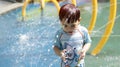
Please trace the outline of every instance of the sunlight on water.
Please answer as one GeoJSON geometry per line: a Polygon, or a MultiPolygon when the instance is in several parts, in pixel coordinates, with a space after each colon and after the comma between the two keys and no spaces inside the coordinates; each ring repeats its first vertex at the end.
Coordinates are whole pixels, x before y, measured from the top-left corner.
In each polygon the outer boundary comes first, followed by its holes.
{"type": "Polygon", "coordinates": [[[20,34],[19,39],[20,43],[22,44],[28,41],[29,40],[29,36],[28,36],[24,34],[22,34],[24,35],[20,34]]]}

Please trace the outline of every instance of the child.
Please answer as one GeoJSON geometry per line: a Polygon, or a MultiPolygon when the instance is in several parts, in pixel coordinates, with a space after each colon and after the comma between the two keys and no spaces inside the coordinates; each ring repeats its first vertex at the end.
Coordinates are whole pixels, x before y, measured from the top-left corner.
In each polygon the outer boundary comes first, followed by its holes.
{"type": "Polygon", "coordinates": [[[84,64],[84,58],[86,53],[90,47],[91,43],[91,39],[86,28],[80,25],[80,10],[72,4],[65,4],[67,5],[63,5],[60,10],[59,14],[59,18],[62,26],[62,29],[58,30],[55,36],[55,41],[54,46],[53,48],[56,54],[60,57],[61,57],[62,61],[61,62],[61,67],[85,67],[84,64]]]}

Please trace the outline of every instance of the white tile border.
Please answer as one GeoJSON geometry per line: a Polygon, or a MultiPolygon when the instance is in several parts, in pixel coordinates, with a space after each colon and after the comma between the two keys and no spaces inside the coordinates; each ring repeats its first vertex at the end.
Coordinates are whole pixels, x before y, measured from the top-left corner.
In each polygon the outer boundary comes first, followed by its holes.
{"type": "Polygon", "coordinates": [[[14,3],[12,4],[7,6],[0,9],[0,14],[3,14],[9,11],[19,7],[23,6],[23,3],[14,3]]]}

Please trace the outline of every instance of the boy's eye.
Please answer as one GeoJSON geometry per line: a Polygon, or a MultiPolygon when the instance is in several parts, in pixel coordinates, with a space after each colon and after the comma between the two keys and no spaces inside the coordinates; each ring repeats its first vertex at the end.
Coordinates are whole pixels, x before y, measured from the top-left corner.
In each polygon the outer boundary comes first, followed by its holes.
{"type": "Polygon", "coordinates": [[[74,23],[72,26],[71,24],[71,27],[75,27],[74,23]]]}
{"type": "Polygon", "coordinates": [[[67,27],[67,25],[64,25],[64,27],[67,27]]]}

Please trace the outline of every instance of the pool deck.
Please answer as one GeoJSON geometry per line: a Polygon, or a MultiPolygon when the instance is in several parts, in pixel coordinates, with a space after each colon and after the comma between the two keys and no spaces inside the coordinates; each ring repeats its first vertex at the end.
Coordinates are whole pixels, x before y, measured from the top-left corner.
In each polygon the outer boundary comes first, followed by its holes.
{"type": "Polygon", "coordinates": [[[13,9],[23,6],[23,3],[14,3],[6,1],[0,0],[0,14],[3,14],[13,9]]]}

